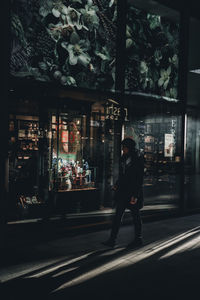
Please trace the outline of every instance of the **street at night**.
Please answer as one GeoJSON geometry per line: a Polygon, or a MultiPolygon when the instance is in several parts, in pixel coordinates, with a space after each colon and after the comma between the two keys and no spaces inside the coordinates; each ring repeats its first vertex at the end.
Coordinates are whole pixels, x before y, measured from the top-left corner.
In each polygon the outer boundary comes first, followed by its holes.
{"type": "Polygon", "coordinates": [[[63,232],[52,239],[27,241],[12,237],[7,246],[1,268],[0,276],[3,299],[36,299],[40,298],[47,299],[119,299],[129,296],[133,298],[138,297],[142,299],[162,299],[173,298],[177,294],[179,299],[186,296],[193,300],[198,290],[198,285],[200,265],[200,237],[199,214],[143,223],[144,243],[143,247],[131,250],[125,249],[134,234],[131,224],[122,226],[120,230],[117,247],[113,249],[107,248],[100,243],[108,237],[109,229],[104,229],[96,231],[87,231],[70,236],[63,232]]]}
{"type": "Polygon", "coordinates": [[[132,0],[4,0],[1,39],[2,43],[1,70],[2,75],[0,135],[0,300],[57,300],[109,300],[120,299],[141,300],[158,299],[194,300],[199,298],[200,257],[200,54],[200,1],[132,0]]]}

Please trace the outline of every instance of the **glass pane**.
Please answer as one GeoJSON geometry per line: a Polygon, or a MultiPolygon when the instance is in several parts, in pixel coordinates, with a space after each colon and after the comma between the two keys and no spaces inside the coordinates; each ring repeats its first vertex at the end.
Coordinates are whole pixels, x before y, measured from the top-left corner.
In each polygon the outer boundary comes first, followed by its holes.
{"type": "Polygon", "coordinates": [[[94,163],[94,165],[98,166],[97,179],[98,186],[100,194],[100,198],[99,207],[101,209],[107,208],[112,206],[112,194],[111,187],[117,179],[118,173],[118,164],[120,149],[120,136],[121,129],[119,119],[119,112],[118,114],[119,107],[117,102],[112,99],[95,102],[92,106],[92,110],[90,128],[90,142],[91,158],[94,163]]]}
{"type": "MultiPolygon", "coordinates": [[[[136,92],[145,93],[162,96],[172,99],[177,99],[178,95],[178,58],[179,54],[178,50],[179,46],[179,15],[172,11],[161,6],[156,10],[155,6],[152,13],[150,8],[137,8],[130,3],[128,7],[126,33],[126,55],[127,59],[126,64],[125,87],[127,93],[136,92]]],[[[136,1],[139,6],[141,1],[136,1]]],[[[145,3],[142,0],[141,5],[145,3]]]]}
{"type": "Polygon", "coordinates": [[[133,138],[136,142],[138,151],[144,155],[145,163],[144,190],[144,200],[145,206],[150,205],[161,205],[165,208],[172,208],[177,206],[179,200],[180,184],[180,171],[181,135],[180,136],[181,124],[181,117],[169,109],[165,113],[154,106],[151,108],[147,107],[143,107],[143,110],[137,111],[136,107],[133,106],[130,101],[128,105],[128,119],[124,124],[122,138],[129,137],[133,138]]]}
{"type": "Polygon", "coordinates": [[[39,128],[39,120],[38,116],[11,114],[9,122],[9,218],[22,218],[34,216],[37,210],[46,200],[41,196],[39,190],[39,174],[41,173],[40,156],[40,140],[42,137],[39,128]]]}
{"type": "Polygon", "coordinates": [[[91,164],[88,148],[89,136],[88,131],[87,116],[78,114],[72,111],[68,111],[68,113],[61,113],[56,118],[56,115],[52,115],[52,138],[53,150],[52,160],[53,172],[56,177],[56,181],[58,190],[64,190],[69,191],[79,189],[90,189],[95,188],[96,174],[96,169],[93,165],[92,167],[91,164]]]}
{"type": "Polygon", "coordinates": [[[190,111],[187,116],[186,139],[186,151],[185,164],[186,162],[185,169],[186,175],[185,180],[186,188],[187,208],[190,209],[200,207],[200,184],[199,186],[200,178],[200,115],[195,111],[190,111]]]}
{"type": "Polygon", "coordinates": [[[11,60],[10,64],[11,74],[18,77],[32,78],[36,80],[50,82],[65,86],[74,86],[95,89],[114,90],[115,76],[116,18],[116,2],[103,0],[99,1],[92,1],[88,0],[78,1],[71,0],[67,1],[57,0],[55,1],[51,0],[41,1],[35,0],[29,1],[13,0],[11,3],[11,30],[12,34],[11,53],[11,60]]]}

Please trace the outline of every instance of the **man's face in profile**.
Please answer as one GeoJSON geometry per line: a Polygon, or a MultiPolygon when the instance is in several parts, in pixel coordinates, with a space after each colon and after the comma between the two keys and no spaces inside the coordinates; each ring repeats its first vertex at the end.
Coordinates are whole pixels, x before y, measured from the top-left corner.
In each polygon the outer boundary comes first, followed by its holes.
{"type": "Polygon", "coordinates": [[[123,145],[122,147],[122,151],[123,155],[127,155],[129,152],[129,148],[123,145]]]}

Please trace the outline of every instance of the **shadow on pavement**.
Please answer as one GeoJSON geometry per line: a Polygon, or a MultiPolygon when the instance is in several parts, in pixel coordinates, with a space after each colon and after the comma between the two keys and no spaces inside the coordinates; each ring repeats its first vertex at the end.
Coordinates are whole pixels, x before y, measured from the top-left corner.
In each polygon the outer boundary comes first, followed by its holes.
{"type": "Polygon", "coordinates": [[[44,272],[38,271],[28,276],[24,277],[1,284],[1,293],[5,295],[3,300],[18,299],[71,299],[121,299],[127,296],[134,299],[169,299],[178,295],[177,299],[186,298],[192,300],[195,293],[199,293],[198,288],[198,283],[200,272],[200,235],[198,229],[188,235],[183,235],[181,239],[165,241],[165,243],[148,244],[139,249],[132,250],[128,250],[124,248],[108,249],[101,249],[76,258],[76,260],[67,260],[55,268],[49,268],[44,272]]]}

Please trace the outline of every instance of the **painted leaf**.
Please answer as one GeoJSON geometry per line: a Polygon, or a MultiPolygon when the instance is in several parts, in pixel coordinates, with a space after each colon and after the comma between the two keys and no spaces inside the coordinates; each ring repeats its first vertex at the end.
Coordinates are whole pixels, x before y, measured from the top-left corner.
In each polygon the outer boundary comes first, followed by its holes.
{"type": "Polygon", "coordinates": [[[60,11],[54,8],[52,10],[52,14],[57,18],[59,18],[61,14],[60,11]]]}

